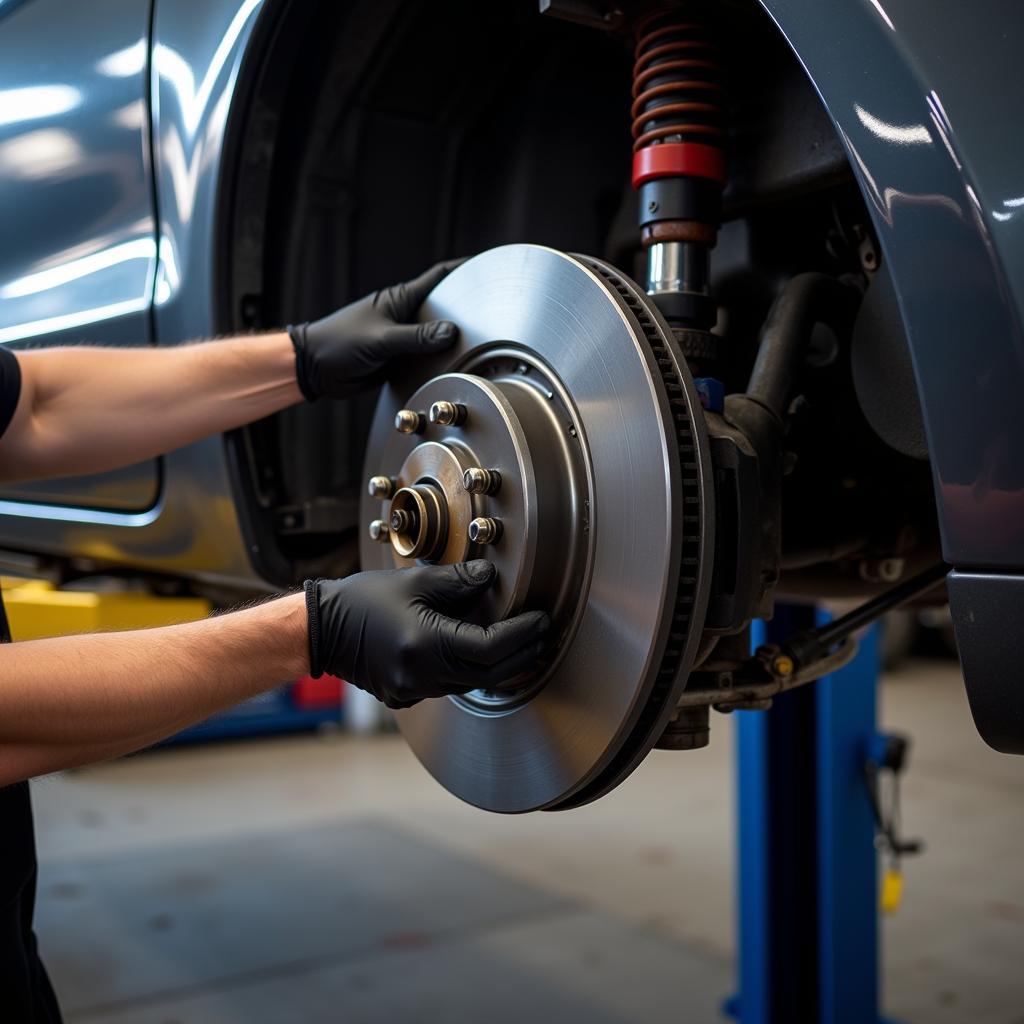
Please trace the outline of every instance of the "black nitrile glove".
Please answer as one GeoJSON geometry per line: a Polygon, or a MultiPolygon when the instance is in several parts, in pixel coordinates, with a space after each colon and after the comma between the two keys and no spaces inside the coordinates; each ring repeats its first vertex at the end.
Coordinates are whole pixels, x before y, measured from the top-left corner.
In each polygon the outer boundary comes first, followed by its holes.
{"type": "Polygon", "coordinates": [[[339,580],[307,581],[305,585],[309,623],[311,674],[315,677],[325,671],[338,676],[371,693],[391,708],[408,708],[424,698],[465,693],[477,688],[492,688],[536,666],[543,651],[542,638],[550,623],[543,612],[527,612],[485,628],[450,616],[491,585],[495,575],[494,565],[484,559],[459,564],[364,572],[339,580]]]}
{"type": "Polygon", "coordinates": [[[321,397],[344,398],[381,382],[388,363],[398,357],[436,352],[453,345],[458,333],[457,325],[449,321],[414,322],[420,307],[430,292],[460,261],[438,264],[412,281],[381,289],[317,321],[287,328],[295,349],[298,385],[305,398],[312,401],[321,397]]]}

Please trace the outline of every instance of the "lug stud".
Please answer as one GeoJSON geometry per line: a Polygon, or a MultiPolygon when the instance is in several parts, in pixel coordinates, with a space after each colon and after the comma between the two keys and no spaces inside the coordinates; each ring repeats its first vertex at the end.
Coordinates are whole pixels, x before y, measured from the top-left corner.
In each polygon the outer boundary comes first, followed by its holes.
{"type": "Polygon", "coordinates": [[[484,495],[493,495],[499,490],[501,483],[500,473],[495,470],[489,470],[479,467],[471,467],[463,473],[463,485],[465,490],[471,494],[484,495]]]}
{"type": "Polygon", "coordinates": [[[376,519],[371,522],[369,526],[369,534],[372,540],[379,543],[387,543],[389,540],[389,529],[387,523],[380,519],[376,519]]]}
{"type": "Polygon", "coordinates": [[[430,423],[442,426],[456,426],[462,424],[467,418],[467,408],[463,405],[442,400],[432,403],[429,412],[430,423]]]}
{"type": "Polygon", "coordinates": [[[395,429],[401,433],[406,434],[422,433],[425,428],[425,418],[423,413],[407,409],[402,409],[396,414],[395,421],[395,429]]]}
{"type": "Polygon", "coordinates": [[[391,477],[377,475],[371,478],[368,487],[368,493],[372,498],[386,499],[390,498],[395,488],[395,482],[391,477]]]}
{"type": "Polygon", "coordinates": [[[502,524],[500,520],[488,517],[478,517],[471,521],[468,528],[469,539],[472,543],[484,545],[496,543],[500,539],[502,532],[502,524]]]}

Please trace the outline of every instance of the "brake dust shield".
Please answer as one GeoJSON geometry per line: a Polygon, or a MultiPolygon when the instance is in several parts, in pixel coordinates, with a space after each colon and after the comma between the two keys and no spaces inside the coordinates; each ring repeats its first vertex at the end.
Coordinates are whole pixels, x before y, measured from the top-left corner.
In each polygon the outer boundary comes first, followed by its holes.
{"type": "Polygon", "coordinates": [[[613,268],[596,260],[530,245],[510,245],[485,252],[458,267],[433,291],[421,313],[423,319],[451,319],[461,328],[458,346],[440,356],[410,362],[381,392],[367,448],[366,477],[385,477],[361,502],[361,561],[367,569],[488,557],[499,569],[495,585],[466,616],[485,624],[522,610],[542,608],[552,615],[553,654],[547,667],[500,690],[426,701],[396,714],[401,731],[421,762],[450,792],[479,807],[501,812],[570,808],[591,801],[620,783],[652,749],[672,712],[692,666],[707,610],[713,518],[708,443],[692,380],[669,328],[641,290],[613,268]],[[463,482],[467,469],[488,470],[470,493],[463,482]],[[482,543],[496,525],[498,539],[482,543]],[[405,430],[395,429],[400,409],[405,430]]]}

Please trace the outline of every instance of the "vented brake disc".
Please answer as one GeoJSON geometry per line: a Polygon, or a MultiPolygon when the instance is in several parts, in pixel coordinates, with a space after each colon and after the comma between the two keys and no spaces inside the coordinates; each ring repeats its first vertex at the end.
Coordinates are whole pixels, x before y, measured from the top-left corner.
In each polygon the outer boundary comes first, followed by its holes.
{"type": "Polygon", "coordinates": [[[396,715],[403,734],[425,767],[452,793],[482,808],[504,812],[567,808],[591,801],[620,783],[655,745],[684,687],[703,628],[709,587],[713,521],[708,444],[692,381],[669,328],[638,286],[601,261],[529,245],[511,245],[486,252],[459,266],[433,291],[421,314],[425,319],[448,318],[461,327],[458,347],[430,361],[413,361],[383,389],[370,433],[366,477],[379,477],[361,505],[363,567],[376,568],[487,557],[499,568],[497,582],[468,616],[483,623],[536,607],[552,614],[554,642],[550,664],[498,691],[426,701],[396,715]]]}

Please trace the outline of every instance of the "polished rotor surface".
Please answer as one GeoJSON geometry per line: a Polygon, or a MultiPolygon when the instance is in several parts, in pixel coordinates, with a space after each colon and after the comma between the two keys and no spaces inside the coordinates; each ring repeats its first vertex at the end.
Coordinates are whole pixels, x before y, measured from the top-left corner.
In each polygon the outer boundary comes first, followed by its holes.
{"type": "Polygon", "coordinates": [[[366,476],[375,481],[362,503],[362,562],[367,569],[486,556],[498,565],[498,584],[473,613],[482,622],[538,607],[553,615],[555,643],[551,662],[544,670],[501,691],[423,702],[396,715],[403,734],[427,769],[452,792],[477,806],[507,812],[573,806],[593,799],[620,782],[653,747],[684,685],[702,628],[710,573],[711,492],[706,438],[692,383],[667,326],[634,284],[601,262],[536,246],[514,245],[488,251],[458,267],[433,291],[421,314],[425,319],[448,318],[460,325],[458,347],[426,363],[417,361],[383,388],[367,448],[366,476]]]}

